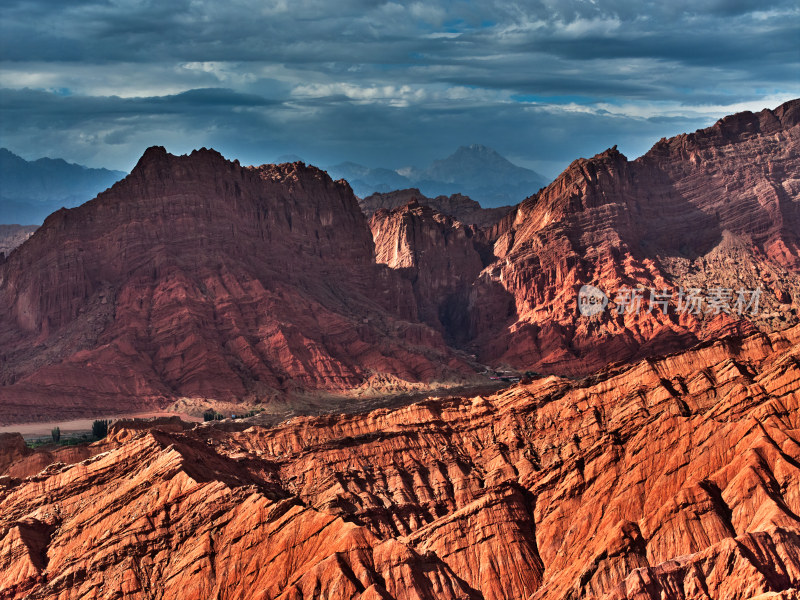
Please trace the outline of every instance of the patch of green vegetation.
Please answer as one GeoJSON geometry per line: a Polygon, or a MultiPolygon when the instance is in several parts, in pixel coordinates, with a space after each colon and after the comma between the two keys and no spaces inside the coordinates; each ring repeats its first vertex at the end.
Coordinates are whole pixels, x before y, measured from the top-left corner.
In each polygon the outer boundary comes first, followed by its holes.
{"type": "Polygon", "coordinates": [[[51,438],[42,438],[26,440],[26,445],[30,448],[35,449],[48,446],[64,447],[65,446],[74,446],[91,443],[97,441],[100,439],[92,435],[84,434],[77,436],[66,437],[62,438],[59,431],[59,440],[55,442],[52,435],[51,438]]]}
{"type": "Polygon", "coordinates": [[[92,425],[92,435],[98,439],[106,437],[110,423],[110,420],[95,420],[92,425]]]}
{"type": "Polygon", "coordinates": [[[203,413],[203,417],[205,422],[222,420],[225,417],[222,414],[212,409],[208,409],[203,413]]]}
{"type": "Polygon", "coordinates": [[[236,415],[235,418],[239,419],[240,418],[247,418],[252,417],[265,411],[264,410],[263,408],[257,408],[240,415],[236,415]]]}

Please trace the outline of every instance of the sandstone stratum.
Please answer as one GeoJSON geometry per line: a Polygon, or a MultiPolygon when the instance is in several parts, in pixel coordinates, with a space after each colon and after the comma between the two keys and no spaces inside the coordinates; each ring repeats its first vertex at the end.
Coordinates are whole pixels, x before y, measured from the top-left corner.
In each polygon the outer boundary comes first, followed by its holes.
{"type": "MultiPolygon", "coordinates": [[[[378,259],[409,278],[428,315],[438,310],[438,325],[452,344],[475,354],[481,363],[576,376],[586,375],[608,364],[674,351],[729,333],[778,330],[797,323],[800,312],[800,101],[792,101],[775,109],[726,117],[710,128],[658,142],[647,154],[631,162],[614,148],[589,159],[577,159],[551,185],[527,199],[490,228],[475,228],[416,205],[427,201],[412,195],[408,206],[375,210],[370,221],[378,259]],[[756,314],[716,313],[704,304],[699,314],[677,312],[676,299],[679,289],[762,291],[756,314]],[[610,296],[609,310],[589,319],[577,307],[578,290],[586,283],[597,287],[610,296]],[[625,288],[642,292],[642,311],[618,311],[614,306],[617,292],[625,288]],[[672,293],[671,311],[648,310],[650,291],[672,293]],[[467,286],[458,284],[451,273],[474,274],[477,256],[485,266],[467,286]],[[439,306],[430,307],[430,292],[438,290],[439,306]]],[[[392,203],[397,199],[387,194],[366,200],[392,203]]],[[[405,199],[407,190],[395,194],[405,199]]]]}
{"type": "Polygon", "coordinates": [[[724,338],[677,353],[605,370],[581,381],[548,375],[492,395],[420,402],[406,407],[348,416],[298,417],[271,429],[250,423],[233,429],[212,423],[192,427],[175,419],[149,424],[120,421],[105,440],[82,447],[32,451],[15,435],[0,436],[0,597],[10,599],[263,599],[566,600],[576,599],[707,600],[798,598],[800,578],[800,325],[777,333],[724,338]]]}

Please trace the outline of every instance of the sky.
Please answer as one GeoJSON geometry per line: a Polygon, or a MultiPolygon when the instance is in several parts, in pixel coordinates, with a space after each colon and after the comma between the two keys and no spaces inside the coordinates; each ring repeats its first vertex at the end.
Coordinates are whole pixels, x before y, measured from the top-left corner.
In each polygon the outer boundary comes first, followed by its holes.
{"type": "Polygon", "coordinates": [[[175,154],[209,146],[246,164],[262,164],[291,153],[321,167],[348,160],[374,167],[422,166],[452,153],[458,146],[476,143],[490,146],[514,162],[553,178],[575,158],[591,156],[615,145],[631,159],[640,155],[661,138],[695,130],[733,112],[771,108],[800,95],[800,7],[795,0],[664,0],[654,1],[592,0],[375,2],[364,0],[68,0],[4,0],[0,24],[0,144],[29,160],[47,155],[95,167],[130,170],[147,146],[162,145],[175,154]]]}

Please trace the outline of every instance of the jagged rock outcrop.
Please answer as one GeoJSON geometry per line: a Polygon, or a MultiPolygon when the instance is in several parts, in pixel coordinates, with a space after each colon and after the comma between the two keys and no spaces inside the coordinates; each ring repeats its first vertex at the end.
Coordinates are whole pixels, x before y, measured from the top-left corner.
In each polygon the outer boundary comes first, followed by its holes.
{"type": "Polygon", "coordinates": [[[438,212],[451,217],[467,225],[476,225],[484,228],[488,228],[494,225],[513,210],[513,206],[506,206],[490,208],[482,208],[478,202],[462,194],[442,195],[431,198],[424,195],[416,188],[410,188],[384,193],[376,193],[359,200],[359,204],[368,218],[381,208],[389,210],[402,207],[413,200],[430,207],[438,212]]]}
{"type": "Polygon", "coordinates": [[[15,463],[28,456],[32,451],[28,448],[22,435],[18,433],[0,433],[0,472],[5,472],[12,463],[15,463]]]}
{"type": "Polygon", "coordinates": [[[324,172],[301,163],[244,168],[209,149],[172,157],[162,147],[148,149],[130,176],[82,207],[55,212],[23,247],[0,266],[0,420],[13,421],[84,414],[97,410],[124,410],[184,397],[229,399],[266,398],[295,390],[349,389],[382,372],[410,382],[467,377],[472,371],[451,354],[439,333],[420,323],[411,284],[394,271],[376,263],[369,227],[347,183],[331,181],[324,172]]]}
{"type": "Polygon", "coordinates": [[[428,324],[447,332],[450,339],[457,339],[460,331],[462,339],[466,331],[466,304],[470,286],[483,268],[482,255],[488,248],[483,233],[474,227],[468,227],[449,216],[441,214],[428,206],[421,205],[413,198],[407,205],[393,210],[380,209],[375,212],[369,222],[375,244],[376,260],[400,273],[412,283],[421,319],[428,324]]]}
{"type": "Polygon", "coordinates": [[[643,157],[631,162],[614,148],[592,158],[576,160],[554,183],[519,205],[513,217],[504,219],[492,229],[496,261],[484,270],[473,286],[470,309],[472,347],[482,361],[568,374],[587,374],[611,362],[672,351],[730,331],[776,330],[797,322],[800,314],[800,99],[771,110],[729,116],[710,128],[659,142],[643,157]],[[707,298],[714,288],[728,289],[730,314],[703,301],[700,314],[677,313],[679,290],[697,289],[707,298]],[[589,319],[578,311],[578,292],[585,283],[598,287],[610,297],[608,309],[589,319]],[[762,290],[758,310],[744,318],[734,309],[738,290],[751,291],[762,290]],[[616,310],[615,301],[623,288],[643,290],[642,311],[616,310]],[[649,312],[650,289],[669,292],[671,313],[665,315],[657,304],[649,312]]]}
{"type": "Polygon", "coordinates": [[[64,457],[40,470],[27,456],[1,462],[0,477],[0,596],[11,599],[274,598],[539,600],[596,599],[680,600],[797,597],[800,579],[800,326],[782,332],[721,339],[687,351],[608,370],[581,381],[546,376],[487,397],[429,400],[402,408],[349,416],[299,417],[272,429],[255,426],[233,433],[206,423],[195,428],[115,428],[106,440],[87,446],[84,456],[64,457]]]}

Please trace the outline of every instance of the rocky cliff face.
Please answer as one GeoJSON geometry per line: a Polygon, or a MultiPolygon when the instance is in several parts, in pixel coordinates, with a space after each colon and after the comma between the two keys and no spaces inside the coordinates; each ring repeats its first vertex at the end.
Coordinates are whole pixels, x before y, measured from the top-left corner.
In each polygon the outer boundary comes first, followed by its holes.
{"type": "Polygon", "coordinates": [[[376,260],[403,275],[413,286],[420,317],[426,323],[447,333],[449,339],[458,339],[460,329],[462,339],[466,328],[464,318],[470,286],[483,268],[482,255],[488,248],[483,233],[474,227],[469,227],[412,199],[406,206],[392,210],[380,209],[373,214],[370,224],[376,250],[376,260]]]}
{"type": "Polygon", "coordinates": [[[82,207],[55,212],[19,252],[14,252],[0,268],[0,419],[21,420],[110,408],[131,407],[182,397],[246,399],[301,389],[348,389],[381,372],[412,382],[460,377],[471,372],[450,354],[439,333],[420,323],[411,284],[389,268],[376,264],[369,228],[348,185],[300,163],[246,169],[207,149],[177,158],[161,148],[148,149],[130,176],[82,207]]]}
{"type": "Polygon", "coordinates": [[[726,331],[775,330],[797,322],[800,305],[800,101],[792,101],[772,111],[734,115],[705,130],[659,142],[645,156],[630,162],[614,148],[587,160],[576,160],[553,184],[520,204],[515,214],[492,228],[496,261],[483,271],[473,286],[470,308],[472,346],[485,362],[536,368],[546,372],[586,374],[608,363],[678,349],[699,340],[711,339],[726,331]],[[735,310],[718,310],[704,300],[697,315],[693,310],[677,313],[679,290],[697,289],[707,298],[716,287],[728,291],[728,308],[733,309],[738,290],[763,290],[757,312],[743,320],[735,310]],[[578,312],[578,292],[584,284],[594,285],[611,297],[608,309],[589,319],[578,312]],[[625,288],[641,290],[643,311],[628,310],[618,293],[625,288]],[[658,305],[649,312],[650,288],[659,294],[668,289],[672,313],[664,314],[658,305]]]}
{"type": "Polygon", "coordinates": [[[563,600],[574,598],[664,600],[797,597],[800,576],[800,327],[777,333],[723,339],[683,352],[603,372],[583,382],[547,376],[491,396],[427,401],[396,410],[383,409],[364,415],[296,418],[273,429],[256,426],[233,433],[207,423],[190,430],[172,423],[146,428],[121,425],[105,440],[86,447],[83,454],[60,454],[46,467],[10,442],[0,446],[0,498],[0,589],[4,598],[192,599],[197,598],[563,600]]]}
{"type": "Polygon", "coordinates": [[[491,208],[482,208],[480,204],[468,197],[461,194],[455,194],[448,196],[441,195],[434,198],[425,197],[418,188],[410,188],[384,193],[375,193],[358,201],[366,216],[370,217],[381,208],[389,210],[402,207],[412,200],[432,208],[438,212],[451,217],[467,225],[475,225],[485,228],[492,227],[515,208],[511,206],[507,206],[491,208]]]}

